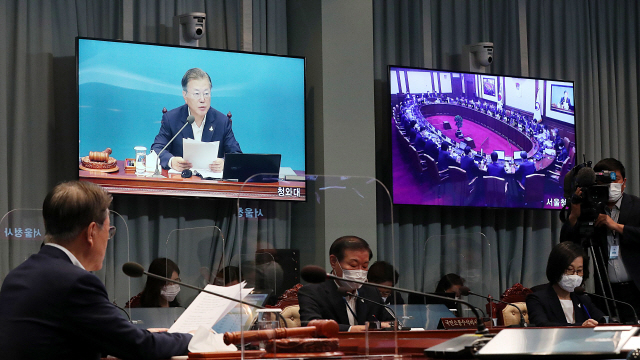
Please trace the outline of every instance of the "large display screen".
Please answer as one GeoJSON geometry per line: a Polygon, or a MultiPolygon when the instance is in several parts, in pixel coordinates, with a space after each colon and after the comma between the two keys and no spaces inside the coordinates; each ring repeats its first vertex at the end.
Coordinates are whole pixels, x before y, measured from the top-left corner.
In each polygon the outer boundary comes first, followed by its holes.
{"type": "Polygon", "coordinates": [[[391,117],[392,185],[393,199],[395,204],[559,209],[566,204],[563,195],[564,176],[575,165],[575,147],[574,82],[389,66],[389,82],[391,117]]]}
{"type": "Polygon", "coordinates": [[[101,184],[114,193],[212,197],[237,197],[288,200],[305,200],[305,58],[151,44],[78,38],[76,43],[79,132],[79,178],[101,184]],[[233,156],[233,161],[225,157],[227,153],[265,154],[265,159],[276,159],[279,163],[262,166],[255,172],[274,171],[278,176],[252,178],[262,180],[248,184],[234,173],[252,174],[246,167],[256,163],[256,157],[233,156]],[[190,115],[195,119],[194,124],[186,123],[190,115]]]}

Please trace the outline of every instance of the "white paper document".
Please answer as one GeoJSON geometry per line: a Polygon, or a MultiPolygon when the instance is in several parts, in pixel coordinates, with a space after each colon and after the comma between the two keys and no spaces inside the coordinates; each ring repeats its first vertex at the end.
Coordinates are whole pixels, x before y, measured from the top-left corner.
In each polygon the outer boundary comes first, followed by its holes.
{"type": "MultiPolygon", "coordinates": [[[[187,333],[201,326],[211,329],[213,325],[231,310],[237,303],[230,300],[203,292],[201,292],[170,328],[168,332],[180,332],[187,333]]],[[[253,288],[243,289],[247,282],[243,282],[234,286],[224,287],[212,285],[206,285],[205,290],[240,300],[242,291],[243,298],[253,290],[253,288]]]]}
{"type": "Polygon", "coordinates": [[[183,158],[192,163],[192,169],[209,169],[209,165],[214,162],[217,158],[220,141],[210,142],[200,142],[193,139],[185,139],[183,141],[183,158]]]}

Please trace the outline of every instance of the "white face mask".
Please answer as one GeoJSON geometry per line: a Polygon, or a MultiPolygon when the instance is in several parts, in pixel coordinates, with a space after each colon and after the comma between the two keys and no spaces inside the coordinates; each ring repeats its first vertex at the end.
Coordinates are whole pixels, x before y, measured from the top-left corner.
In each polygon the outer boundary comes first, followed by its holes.
{"type": "Polygon", "coordinates": [[[161,296],[167,300],[169,302],[173,302],[176,297],[180,291],[180,286],[177,284],[168,284],[170,285],[165,285],[161,290],[161,296]]]}
{"type": "Polygon", "coordinates": [[[614,203],[618,201],[622,195],[622,183],[610,183],[609,186],[609,202],[614,203]]]}
{"type": "MultiPolygon", "coordinates": [[[[341,269],[342,269],[343,275],[342,277],[347,280],[354,280],[363,282],[367,282],[367,276],[368,270],[343,270],[339,262],[338,264],[341,269]]],[[[352,290],[356,290],[360,288],[361,284],[356,283],[348,281],[343,281],[339,281],[341,286],[347,287],[352,290]]]]}
{"type": "Polygon", "coordinates": [[[576,275],[569,275],[563,274],[562,278],[561,279],[558,283],[559,286],[566,291],[570,292],[574,292],[575,288],[581,285],[583,280],[582,276],[576,275]]]}

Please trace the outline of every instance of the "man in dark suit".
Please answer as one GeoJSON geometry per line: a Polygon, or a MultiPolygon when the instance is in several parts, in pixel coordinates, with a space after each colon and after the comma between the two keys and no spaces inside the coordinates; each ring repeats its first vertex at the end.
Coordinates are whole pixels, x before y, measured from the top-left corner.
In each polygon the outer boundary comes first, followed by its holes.
{"type": "Polygon", "coordinates": [[[328,319],[335,320],[339,325],[340,331],[364,331],[364,325],[366,321],[389,321],[394,319],[382,306],[350,296],[344,296],[339,292],[339,288],[348,288],[350,293],[354,293],[362,297],[382,304],[382,299],[376,288],[368,286],[361,287],[357,284],[345,280],[352,279],[366,282],[369,263],[373,253],[365,240],[355,236],[343,236],[334,241],[329,250],[332,273],[337,276],[345,279],[338,282],[328,278],[324,283],[306,285],[299,289],[298,295],[301,320],[304,325],[311,320],[320,319],[328,319]]]}
{"type": "Polygon", "coordinates": [[[460,167],[466,171],[468,179],[471,180],[478,176],[479,171],[478,167],[471,156],[471,147],[467,146],[464,150],[465,155],[461,158],[460,167]]]}
{"type": "Polygon", "coordinates": [[[438,145],[430,138],[426,140],[424,147],[424,152],[425,154],[430,156],[434,161],[435,163],[438,159],[439,153],[438,145]]]}
{"type": "Polygon", "coordinates": [[[192,164],[188,159],[183,159],[183,139],[188,138],[203,142],[211,142],[220,141],[217,158],[209,167],[213,172],[222,172],[224,165],[224,154],[229,153],[238,153],[242,152],[232,130],[231,122],[225,115],[210,106],[211,98],[211,80],[207,73],[196,67],[187,71],[182,79],[183,95],[186,104],[167,112],[163,115],[159,132],[150,148],[158,154],[186,123],[186,119],[190,115],[194,116],[195,120],[191,126],[187,125],[160,156],[160,163],[165,170],[171,168],[180,171],[191,168],[192,164]]]}
{"type": "Polygon", "coordinates": [[[46,197],[43,204],[43,214],[46,233],[46,243],[37,254],[33,255],[6,276],[0,292],[0,341],[1,357],[7,359],[99,359],[101,355],[112,355],[125,359],[163,359],[178,355],[186,355],[191,335],[175,333],[154,333],[137,328],[126,320],[120,310],[109,301],[105,287],[95,275],[89,272],[101,269],[108,241],[115,234],[115,227],[110,225],[108,208],[111,202],[111,195],[97,185],[87,182],[70,182],[57,185],[46,197]]]}
{"type": "Polygon", "coordinates": [[[437,161],[437,166],[439,171],[447,170],[449,166],[457,166],[457,163],[453,157],[449,153],[449,144],[445,142],[442,142],[439,154],[437,161]]]}
{"type": "Polygon", "coordinates": [[[515,178],[520,181],[523,186],[526,186],[525,181],[527,176],[535,173],[536,169],[535,164],[531,161],[528,160],[526,151],[520,151],[520,155],[522,162],[518,168],[515,173],[515,178]]]}
{"type": "Polygon", "coordinates": [[[490,156],[491,156],[492,163],[487,165],[487,174],[488,176],[492,176],[499,177],[504,179],[506,175],[506,172],[503,165],[499,163],[498,162],[498,153],[494,151],[495,152],[492,152],[490,156]]]}
{"type": "Polygon", "coordinates": [[[559,105],[562,109],[567,110],[569,110],[571,106],[571,101],[568,96],[568,92],[566,91],[564,91],[563,97],[560,101],[559,105]]]}
{"type": "MultiPolygon", "coordinates": [[[[621,162],[613,158],[608,158],[600,161],[592,169],[597,173],[604,170],[615,171],[617,179],[609,185],[609,199],[608,203],[597,217],[593,237],[594,245],[599,246],[603,255],[604,259],[597,258],[601,268],[606,265],[613,292],[614,298],[631,304],[640,313],[640,197],[624,193],[626,185],[625,168],[621,162]]],[[[572,203],[570,216],[561,229],[560,241],[568,241],[581,242],[578,219],[581,213],[580,205],[572,203]]],[[[634,321],[634,316],[628,306],[618,306],[622,322],[634,321]]],[[[596,273],[596,291],[602,294],[598,279],[599,274],[596,273]]],[[[576,193],[579,197],[582,193],[579,188],[576,193]]],[[[604,283],[608,279],[602,279],[604,283]]]]}

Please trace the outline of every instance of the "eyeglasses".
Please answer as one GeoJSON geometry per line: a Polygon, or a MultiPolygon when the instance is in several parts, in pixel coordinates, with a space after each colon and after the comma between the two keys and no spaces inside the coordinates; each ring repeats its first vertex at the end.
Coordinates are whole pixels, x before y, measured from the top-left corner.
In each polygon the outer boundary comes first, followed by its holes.
{"type": "Polygon", "coordinates": [[[583,275],[583,271],[582,269],[576,270],[572,268],[569,268],[565,270],[565,275],[577,275],[581,276],[583,275]]]}
{"type": "Polygon", "coordinates": [[[211,93],[208,91],[206,91],[202,93],[198,91],[190,93],[187,90],[187,96],[195,100],[199,100],[202,97],[206,98],[204,99],[208,99],[211,97],[211,93]]]}
{"type": "Polygon", "coordinates": [[[109,239],[112,239],[114,236],[116,232],[116,227],[114,226],[110,226],[109,229],[109,239]]]}

